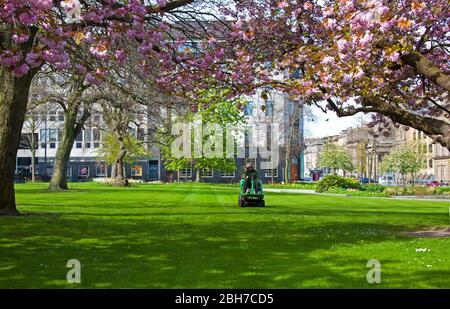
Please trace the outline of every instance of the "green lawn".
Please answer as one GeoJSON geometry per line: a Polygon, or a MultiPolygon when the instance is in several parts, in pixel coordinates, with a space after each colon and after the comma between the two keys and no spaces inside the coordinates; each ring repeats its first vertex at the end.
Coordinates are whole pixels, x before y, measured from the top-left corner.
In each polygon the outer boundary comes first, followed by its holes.
{"type": "Polygon", "coordinates": [[[0,217],[0,288],[54,288],[58,287],[127,288],[320,288],[324,287],[395,288],[450,287],[450,238],[407,238],[401,233],[431,226],[444,226],[449,224],[449,204],[444,202],[399,201],[384,199],[270,193],[266,193],[266,208],[241,209],[236,206],[238,189],[234,187],[190,184],[174,185],[141,185],[128,189],[105,187],[97,183],[72,184],[73,191],[61,193],[46,193],[44,184],[16,185],[19,210],[30,215],[19,217],[0,217]],[[83,265],[81,285],[71,285],[66,282],[66,264],[69,259],[79,259],[83,265]],[[366,280],[367,269],[366,264],[369,259],[378,259],[382,265],[382,284],[369,285],[366,280]],[[419,247],[432,250],[425,252],[415,252],[419,247]]]}

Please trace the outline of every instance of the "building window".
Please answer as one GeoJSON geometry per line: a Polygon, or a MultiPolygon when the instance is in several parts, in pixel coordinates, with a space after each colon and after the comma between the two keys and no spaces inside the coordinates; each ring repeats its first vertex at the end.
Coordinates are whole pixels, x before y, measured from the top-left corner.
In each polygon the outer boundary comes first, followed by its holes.
{"type": "Polygon", "coordinates": [[[267,117],[272,117],[273,115],[273,110],[274,106],[272,105],[274,105],[273,101],[267,101],[266,106],[266,108],[265,113],[267,117]]]}
{"type": "Polygon", "coordinates": [[[56,147],[56,143],[49,143],[49,148],[51,149],[55,149],[56,147]]]}
{"type": "Polygon", "coordinates": [[[433,151],[433,146],[434,145],[430,144],[428,146],[429,153],[432,153],[433,151]]]}
{"type": "MultiPolygon", "coordinates": [[[[90,128],[88,128],[84,130],[84,140],[86,143],[87,144],[92,141],[92,129],[90,128]]],[[[86,146],[86,148],[90,148],[90,146],[86,146]]]]}
{"type": "Polygon", "coordinates": [[[264,172],[264,177],[269,178],[274,177],[278,177],[278,168],[274,168],[276,169],[267,169],[263,170],[264,172]]]}
{"type": "Polygon", "coordinates": [[[49,121],[56,121],[56,112],[54,111],[50,111],[49,114],[49,121]]]}
{"type": "Polygon", "coordinates": [[[101,140],[101,136],[100,129],[94,128],[96,129],[91,130],[93,131],[93,141],[98,142],[101,140]]]}
{"type": "Polygon", "coordinates": [[[66,175],[68,178],[72,177],[72,167],[70,166],[67,167],[67,171],[66,175]]]}
{"type": "Polygon", "coordinates": [[[180,178],[192,178],[192,169],[190,168],[185,168],[187,169],[183,169],[179,170],[179,174],[180,178]]]}
{"type": "Polygon", "coordinates": [[[89,166],[81,166],[79,167],[78,176],[83,177],[89,177],[89,166]]]}
{"type": "Polygon", "coordinates": [[[134,177],[142,177],[143,175],[143,170],[142,165],[135,165],[132,167],[131,174],[134,177]]]}
{"type": "Polygon", "coordinates": [[[244,114],[245,116],[249,116],[253,114],[253,102],[250,101],[245,107],[244,114]]]}
{"type": "Polygon", "coordinates": [[[62,122],[64,121],[64,112],[58,112],[58,120],[62,122]]]}
{"type": "Polygon", "coordinates": [[[106,176],[106,164],[103,162],[98,162],[96,166],[96,176],[102,177],[106,176]]]}
{"type": "Polygon", "coordinates": [[[81,132],[77,135],[76,140],[76,147],[77,149],[81,149],[82,148],[82,144],[83,138],[82,132],[81,132]]]}
{"type": "Polygon", "coordinates": [[[429,159],[429,167],[432,168],[433,168],[433,160],[431,159],[429,159]]]}
{"type": "Polygon", "coordinates": [[[226,178],[234,178],[235,176],[235,171],[231,171],[233,172],[221,172],[221,177],[226,178]]]}
{"type": "Polygon", "coordinates": [[[206,178],[212,178],[213,176],[213,169],[206,168],[201,171],[201,177],[206,178]]]}
{"type": "Polygon", "coordinates": [[[51,177],[53,172],[53,167],[46,167],[45,170],[46,175],[51,177]]]}
{"type": "Polygon", "coordinates": [[[49,142],[57,142],[58,136],[58,130],[56,129],[50,129],[48,130],[49,136],[49,142]]]}
{"type": "MultiPolygon", "coordinates": [[[[40,142],[43,144],[45,144],[47,140],[46,130],[44,129],[40,129],[40,142]]],[[[46,146],[41,147],[43,148],[46,146]]]]}

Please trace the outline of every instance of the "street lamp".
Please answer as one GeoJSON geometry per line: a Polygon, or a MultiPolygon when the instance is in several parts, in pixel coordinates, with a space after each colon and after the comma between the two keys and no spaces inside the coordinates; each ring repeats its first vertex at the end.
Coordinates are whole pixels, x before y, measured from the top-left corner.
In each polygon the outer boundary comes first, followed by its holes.
{"type": "Polygon", "coordinates": [[[442,183],[443,181],[443,177],[445,165],[443,164],[439,164],[441,165],[437,165],[438,170],[440,167],[441,169],[440,178],[441,178],[440,182],[442,183]]]}

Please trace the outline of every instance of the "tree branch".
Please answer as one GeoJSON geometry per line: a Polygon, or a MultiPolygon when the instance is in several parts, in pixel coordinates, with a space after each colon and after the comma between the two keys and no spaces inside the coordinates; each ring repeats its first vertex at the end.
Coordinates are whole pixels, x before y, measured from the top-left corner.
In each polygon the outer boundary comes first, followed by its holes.
{"type": "Polygon", "coordinates": [[[402,55],[401,59],[403,63],[413,67],[420,73],[424,75],[426,78],[431,80],[444,89],[450,93],[450,75],[444,72],[438,67],[424,56],[418,52],[413,51],[402,55]]]}

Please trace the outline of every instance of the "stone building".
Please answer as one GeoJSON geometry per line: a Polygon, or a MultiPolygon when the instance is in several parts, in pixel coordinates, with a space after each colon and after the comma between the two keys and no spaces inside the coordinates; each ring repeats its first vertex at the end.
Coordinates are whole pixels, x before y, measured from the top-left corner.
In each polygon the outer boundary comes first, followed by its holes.
{"type": "MultiPolygon", "coordinates": [[[[377,127],[371,128],[368,124],[364,124],[355,128],[351,128],[344,130],[338,135],[329,136],[324,138],[307,138],[305,141],[305,170],[312,174],[318,173],[323,174],[318,163],[320,154],[323,149],[323,144],[327,140],[342,146],[346,148],[353,160],[355,171],[352,173],[345,173],[339,170],[337,173],[344,176],[366,177],[377,181],[381,175],[380,166],[384,157],[392,152],[393,150],[413,142],[418,143],[422,148],[423,158],[426,163],[426,167],[420,171],[414,180],[415,183],[420,183],[424,184],[434,181],[450,182],[450,154],[449,150],[437,143],[433,144],[431,139],[420,131],[410,128],[401,127],[390,130],[382,130],[378,131],[377,127]]],[[[412,181],[411,177],[408,174],[407,179],[412,181]]],[[[394,175],[397,179],[401,175],[394,175]]]]}

